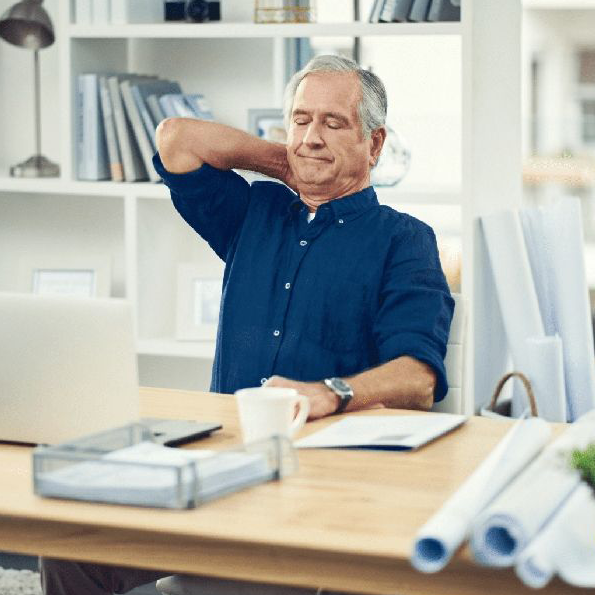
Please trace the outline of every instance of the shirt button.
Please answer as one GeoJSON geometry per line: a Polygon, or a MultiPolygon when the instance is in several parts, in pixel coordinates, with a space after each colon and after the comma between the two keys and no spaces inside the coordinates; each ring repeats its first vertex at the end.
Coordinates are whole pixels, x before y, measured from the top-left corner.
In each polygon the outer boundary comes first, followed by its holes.
{"type": "Polygon", "coordinates": [[[343,224],[344,222],[344,220],[343,219],[339,219],[338,222],[339,224],[343,224]]]}
{"type": "Polygon", "coordinates": [[[267,380],[267,378],[261,378],[260,381],[261,385],[264,385],[267,380]]]}
{"type": "Polygon", "coordinates": [[[307,241],[303,240],[302,240],[298,243],[300,243],[300,246],[305,246],[307,245],[307,241]]]}
{"type": "Polygon", "coordinates": [[[288,281],[285,285],[285,289],[289,289],[291,285],[288,281]]]}
{"type": "Polygon", "coordinates": [[[273,333],[274,336],[277,337],[280,335],[280,331],[279,330],[275,330],[273,333]]]}

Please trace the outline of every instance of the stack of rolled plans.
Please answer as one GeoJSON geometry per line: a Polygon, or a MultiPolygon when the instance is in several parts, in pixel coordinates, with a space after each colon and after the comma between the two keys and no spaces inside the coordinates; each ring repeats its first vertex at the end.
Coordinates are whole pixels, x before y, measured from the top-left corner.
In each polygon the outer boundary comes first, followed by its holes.
{"type": "Polygon", "coordinates": [[[447,501],[443,506],[421,529],[416,537],[412,554],[411,563],[418,570],[429,573],[441,570],[449,561],[456,550],[468,536],[474,519],[512,480],[541,450],[549,440],[551,433],[550,427],[544,420],[536,418],[518,420],[489,455],[463,484],[447,501]]]}
{"type": "Polygon", "coordinates": [[[471,541],[471,547],[477,561],[483,564],[493,566],[510,566],[515,564],[520,553],[555,514],[559,512],[564,503],[578,487],[581,481],[580,473],[570,466],[570,453],[575,449],[582,449],[595,440],[595,410],[584,415],[573,424],[557,439],[543,450],[540,454],[478,517],[473,523],[471,541]]]}
{"type": "Polygon", "coordinates": [[[520,554],[516,563],[516,573],[525,584],[533,588],[543,588],[556,573],[566,582],[578,587],[595,588],[595,500],[592,488],[585,483],[581,483],[563,504],[558,512],[520,554]]]}

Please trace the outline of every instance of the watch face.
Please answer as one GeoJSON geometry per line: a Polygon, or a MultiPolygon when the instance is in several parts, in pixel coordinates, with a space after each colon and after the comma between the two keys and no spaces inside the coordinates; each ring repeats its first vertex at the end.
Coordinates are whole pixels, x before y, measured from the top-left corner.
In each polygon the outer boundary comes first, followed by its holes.
{"type": "Polygon", "coordinates": [[[333,378],[332,381],[334,388],[342,392],[349,392],[351,389],[349,385],[340,378],[333,378]]]}

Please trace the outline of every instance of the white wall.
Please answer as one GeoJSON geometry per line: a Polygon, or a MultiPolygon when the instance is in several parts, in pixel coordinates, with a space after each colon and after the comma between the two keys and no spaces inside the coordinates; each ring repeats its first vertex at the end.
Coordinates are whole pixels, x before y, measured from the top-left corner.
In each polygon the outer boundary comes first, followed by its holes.
{"type": "Polygon", "coordinates": [[[558,153],[575,142],[577,131],[577,112],[573,97],[576,68],[574,53],[578,47],[595,47],[595,10],[525,10],[523,31],[524,39],[523,52],[524,70],[527,74],[524,78],[524,155],[529,153],[529,112],[530,98],[529,83],[530,61],[533,55],[539,56],[542,66],[542,83],[539,90],[542,109],[542,116],[540,128],[541,145],[540,152],[545,154],[558,153]]]}

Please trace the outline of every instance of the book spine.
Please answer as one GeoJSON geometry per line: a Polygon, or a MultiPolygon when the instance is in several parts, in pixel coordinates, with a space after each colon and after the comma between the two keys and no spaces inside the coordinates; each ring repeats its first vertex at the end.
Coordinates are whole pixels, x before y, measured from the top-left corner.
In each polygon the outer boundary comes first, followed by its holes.
{"type": "Polygon", "coordinates": [[[118,146],[110,95],[107,83],[107,77],[101,76],[99,80],[101,102],[108,156],[110,174],[113,181],[119,182],[123,182],[123,169],[118,146]]]}
{"type": "Polygon", "coordinates": [[[163,94],[158,100],[163,112],[166,117],[179,117],[179,116],[174,105],[170,94],[163,94]]]}
{"type": "Polygon", "coordinates": [[[108,84],[112,101],[112,105],[118,143],[122,162],[125,181],[130,182],[135,181],[134,174],[134,168],[130,143],[120,91],[118,77],[109,77],[108,84]]]}
{"type": "Polygon", "coordinates": [[[433,22],[452,21],[456,21],[460,20],[460,6],[456,6],[452,0],[432,0],[428,13],[427,20],[433,22]]]}
{"type": "Polygon", "coordinates": [[[397,0],[385,0],[379,18],[379,22],[392,22],[392,17],[395,5],[397,0]]]}
{"type": "Polygon", "coordinates": [[[77,179],[82,180],[86,179],[86,174],[84,154],[84,128],[85,124],[84,111],[84,75],[78,75],[76,82],[76,165],[77,179]]]}
{"type": "Polygon", "coordinates": [[[412,0],[395,0],[393,9],[392,18],[392,22],[406,22],[408,18],[412,4],[412,0]]]}
{"type": "Polygon", "coordinates": [[[213,121],[214,119],[210,105],[202,94],[184,94],[184,98],[187,103],[199,119],[213,121]]]}
{"type": "Polygon", "coordinates": [[[132,130],[132,140],[136,141],[140,155],[142,160],[141,165],[145,171],[139,174],[145,178],[147,174],[151,181],[159,181],[160,178],[152,165],[152,159],[153,153],[151,145],[132,94],[130,81],[126,80],[121,82],[120,86],[123,102],[132,130]]]}
{"type": "Polygon", "coordinates": [[[108,24],[111,22],[111,18],[110,14],[111,10],[111,0],[92,0],[93,24],[108,24]]]}
{"type": "Polygon", "coordinates": [[[430,0],[414,0],[410,12],[408,19],[412,22],[425,22],[427,18],[430,0]]]}
{"type": "Polygon", "coordinates": [[[385,0],[375,0],[370,10],[368,21],[370,23],[377,23],[384,1],[385,0]]]}
{"type": "Polygon", "coordinates": [[[168,94],[170,98],[171,103],[178,117],[192,118],[196,117],[194,110],[189,106],[184,97],[183,94],[179,94],[168,94]]]}
{"type": "Polygon", "coordinates": [[[85,25],[92,24],[93,20],[92,0],[75,0],[75,20],[76,24],[83,24],[85,25]]]}
{"type": "Polygon", "coordinates": [[[137,86],[133,85],[131,88],[132,95],[141,118],[144,127],[151,145],[153,154],[155,153],[156,149],[155,130],[156,126],[153,121],[150,113],[137,86]]]}
{"type": "Polygon", "coordinates": [[[154,122],[156,126],[166,117],[159,103],[158,96],[156,95],[150,95],[147,99],[147,104],[152,116],[154,122]]]}
{"type": "Polygon", "coordinates": [[[87,163],[88,180],[100,180],[109,179],[109,173],[107,151],[107,146],[100,103],[100,94],[97,74],[87,74],[85,81],[85,107],[84,107],[86,122],[85,131],[85,152],[87,163]]]}

